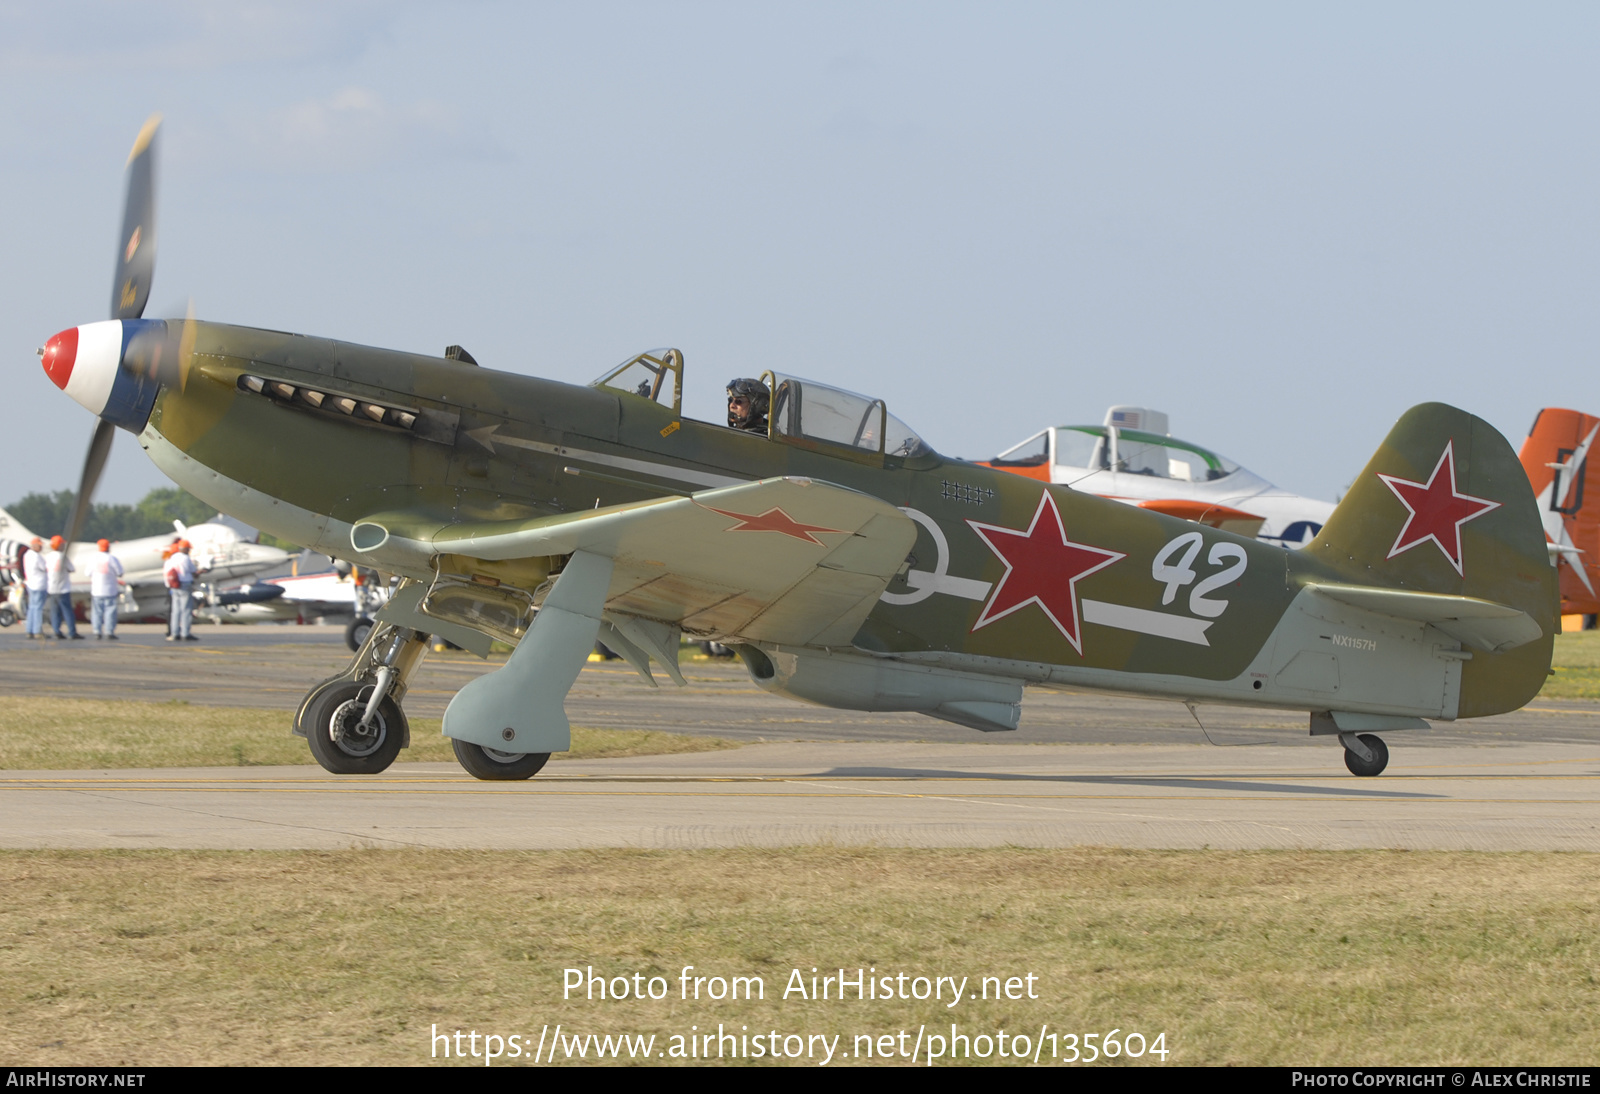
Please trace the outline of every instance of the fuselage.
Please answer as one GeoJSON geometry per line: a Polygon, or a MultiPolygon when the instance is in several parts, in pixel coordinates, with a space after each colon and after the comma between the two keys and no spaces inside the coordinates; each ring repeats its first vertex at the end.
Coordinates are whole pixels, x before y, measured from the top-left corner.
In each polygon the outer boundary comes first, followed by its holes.
{"type": "MultiPolygon", "coordinates": [[[[1298,644],[1345,641],[1346,681],[1367,675],[1380,682],[1360,691],[1347,685],[1348,707],[1449,718],[1484,712],[1504,699],[1476,699],[1466,660],[1434,658],[1416,628],[1306,605],[1305,584],[1350,582],[1352,576],[1314,556],[932,453],[903,457],[776,439],[680,417],[673,406],[607,388],[581,387],[419,355],[268,331],[200,323],[188,385],[161,388],[139,440],[159,467],[193,494],[246,522],[319,551],[426,582],[444,562],[419,563],[415,553],[351,541],[354,527],[381,515],[424,530],[467,521],[514,521],[589,511],[749,480],[791,476],[822,480],[875,496],[905,511],[919,524],[915,547],[853,641],[856,652],[1041,684],[1303,709],[1326,708],[1339,674],[1297,669],[1298,644]],[[1008,541],[1057,518],[1068,549],[1085,552],[1078,573],[1042,572],[1002,553],[1008,541]],[[1008,581],[1010,604],[995,590],[1008,581]]],[[[539,587],[550,570],[530,566],[477,565],[482,580],[539,587]]],[[[738,639],[682,621],[686,633],[699,638],[738,639]]]]}

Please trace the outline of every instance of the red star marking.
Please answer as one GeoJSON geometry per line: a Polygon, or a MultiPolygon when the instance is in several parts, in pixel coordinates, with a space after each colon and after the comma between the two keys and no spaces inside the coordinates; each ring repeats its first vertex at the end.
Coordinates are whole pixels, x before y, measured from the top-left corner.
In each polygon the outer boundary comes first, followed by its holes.
{"type": "Polygon", "coordinates": [[[813,534],[819,532],[845,534],[844,530],[802,524],[793,520],[780,508],[775,507],[755,516],[703,506],[713,512],[743,522],[725,530],[730,532],[745,531],[767,531],[776,532],[823,546],[827,546],[813,534]]]}
{"type": "Polygon", "coordinates": [[[1501,503],[1459,493],[1456,489],[1452,439],[1448,442],[1427,483],[1418,483],[1388,475],[1378,475],[1410,512],[1408,517],[1387,557],[1391,558],[1431,539],[1445,555],[1459,575],[1464,576],[1460,531],[1462,525],[1499,507],[1501,503]]]}
{"type": "Polygon", "coordinates": [[[976,629],[1036,603],[1077,652],[1082,655],[1080,616],[1075,586],[1079,580],[1122,559],[1125,554],[1069,541],[1053,497],[1044,492],[1028,529],[1023,531],[966,521],[1005,564],[1006,571],[972,630],[976,629]]]}

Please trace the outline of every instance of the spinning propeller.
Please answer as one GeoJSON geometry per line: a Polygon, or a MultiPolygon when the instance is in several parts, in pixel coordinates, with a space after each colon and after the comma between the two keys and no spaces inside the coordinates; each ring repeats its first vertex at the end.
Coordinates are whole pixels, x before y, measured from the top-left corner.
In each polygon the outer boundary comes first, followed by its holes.
{"type": "Polygon", "coordinates": [[[126,199],[110,302],[111,320],[63,330],[49,340],[42,353],[45,370],[55,384],[99,417],[84,462],[70,523],[63,534],[69,543],[77,540],[110,451],[115,427],[141,430],[161,386],[186,386],[195,334],[192,303],[183,321],[143,320],[150,291],[156,255],[155,182],[156,141],[161,118],[157,114],[144,123],[128,159],[126,199]]]}

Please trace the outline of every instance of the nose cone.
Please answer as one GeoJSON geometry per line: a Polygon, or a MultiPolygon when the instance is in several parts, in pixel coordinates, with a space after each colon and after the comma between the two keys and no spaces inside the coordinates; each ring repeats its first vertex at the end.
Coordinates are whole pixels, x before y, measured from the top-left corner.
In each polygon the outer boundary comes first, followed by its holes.
{"type": "Polygon", "coordinates": [[[72,374],[78,349],[78,327],[73,327],[63,331],[54,336],[46,343],[42,357],[45,372],[57,387],[65,390],[72,374]]]}
{"type": "Polygon", "coordinates": [[[159,321],[137,320],[110,320],[69,328],[50,338],[43,352],[43,369],[54,384],[91,413],[135,433],[144,427],[158,391],[156,382],[122,367],[122,360],[129,341],[138,334],[164,329],[159,321]]]}
{"type": "Polygon", "coordinates": [[[55,335],[46,345],[43,364],[52,382],[78,403],[98,416],[104,411],[116,380],[123,347],[123,322],[111,320],[70,328],[55,335]]]}

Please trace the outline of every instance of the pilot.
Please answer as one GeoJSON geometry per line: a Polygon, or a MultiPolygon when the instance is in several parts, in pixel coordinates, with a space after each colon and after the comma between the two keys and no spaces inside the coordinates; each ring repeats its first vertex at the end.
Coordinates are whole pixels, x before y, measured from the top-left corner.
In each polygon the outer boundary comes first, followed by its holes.
{"type": "Polygon", "coordinates": [[[728,408],[728,425],[733,428],[766,435],[768,431],[769,392],[765,384],[754,378],[736,378],[727,384],[728,408]]]}

